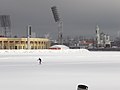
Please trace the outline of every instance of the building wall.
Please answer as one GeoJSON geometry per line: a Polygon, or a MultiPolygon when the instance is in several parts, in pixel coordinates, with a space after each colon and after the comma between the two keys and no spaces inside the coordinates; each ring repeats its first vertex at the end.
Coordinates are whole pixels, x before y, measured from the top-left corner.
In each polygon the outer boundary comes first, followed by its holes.
{"type": "MultiPolygon", "coordinates": [[[[0,49],[27,49],[27,38],[0,38],[0,49]]],[[[50,40],[45,38],[30,38],[30,48],[33,49],[48,49],[50,46],[50,40]]]]}

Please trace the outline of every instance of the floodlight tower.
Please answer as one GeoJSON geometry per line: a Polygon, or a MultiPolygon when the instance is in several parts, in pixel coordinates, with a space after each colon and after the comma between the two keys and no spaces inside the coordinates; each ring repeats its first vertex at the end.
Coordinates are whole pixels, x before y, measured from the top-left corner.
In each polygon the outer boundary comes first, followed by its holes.
{"type": "Polygon", "coordinates": [[[55,6],[51,7],[51,8],[53,15],[54,19],[58,26],[58,44],[61,44],[62,46],[63,42],[63,23],[59,16],[58,11],[56,6],[55,6]]]}
{"type": "Polygon", "coordinates": [[[4,36],[7,37],[11,37],[11,24],[10,15],[0,15],[0,28],[1,26],[4,30],[4,36]]]}

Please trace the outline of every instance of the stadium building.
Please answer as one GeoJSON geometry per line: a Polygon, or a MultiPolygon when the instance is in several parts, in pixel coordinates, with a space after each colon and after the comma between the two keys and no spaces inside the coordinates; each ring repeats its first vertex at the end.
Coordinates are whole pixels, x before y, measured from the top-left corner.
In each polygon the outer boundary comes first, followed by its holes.
{"type": "MultiPolygon", "coordinates": [[[[28,49],[28,41],[27,38],[9,38],[1,37],[0,40],[0,49],[28,49]]],[[[51,44],[49,39],[45,38],[29,38],[29,44],[30,48],[29,49],[47,49],[51,46],[49,45],[51,44]]]]}

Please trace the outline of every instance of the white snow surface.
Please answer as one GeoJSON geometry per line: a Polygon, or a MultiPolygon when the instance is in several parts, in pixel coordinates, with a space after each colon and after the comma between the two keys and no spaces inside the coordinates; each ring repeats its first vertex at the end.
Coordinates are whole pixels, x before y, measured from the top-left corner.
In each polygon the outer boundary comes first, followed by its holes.
{"type": "Polygon", "coordinates": [[[120,52],[118,51],[107,51],[101,52],[103,51],[89,51],[85,49],[76,49],[78,50],[71,49],[73,50],[70,49],[66,50],[0,50],[0,90],[77,90],[77,85],[82,84],[84,84],[88,86],[88,90],[120,90],[120,52]],[[40,65],[39,66],[37,59],[39,58],[43,59],[42,60],[42,64],[40,65]]]}

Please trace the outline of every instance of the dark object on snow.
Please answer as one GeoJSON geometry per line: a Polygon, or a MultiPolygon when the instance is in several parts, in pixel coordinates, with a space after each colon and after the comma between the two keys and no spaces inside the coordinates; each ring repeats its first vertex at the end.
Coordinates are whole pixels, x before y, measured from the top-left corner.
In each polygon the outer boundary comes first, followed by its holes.
{"type": "Polygon", "coordinates": [[[39,60],[39,64],[41,64],[42,61],[39,57],[38,62],[39,60]]]}
{"type": "Polygon", "coordinates": [[[77,90],[88,90],[88,86],[84,85],[78,85],[77,90]]]}

